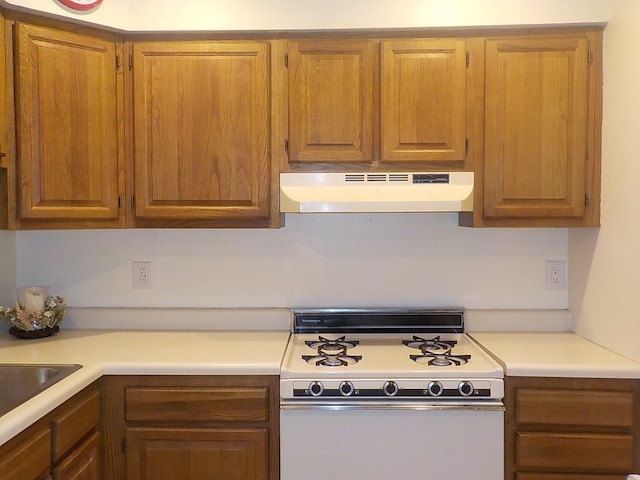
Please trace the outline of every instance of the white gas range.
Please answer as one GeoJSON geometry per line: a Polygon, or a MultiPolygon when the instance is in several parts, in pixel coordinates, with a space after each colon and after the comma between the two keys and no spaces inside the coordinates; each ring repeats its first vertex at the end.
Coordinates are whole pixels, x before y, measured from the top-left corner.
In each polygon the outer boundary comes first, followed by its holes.
{"type": "Polygon", "coordinates": [[[464,332],[464,309],[299,309],[292,311],[292,334],[283,361],[281,372],[281,480],[318,480],[327,478],[327,468],[337,473],[336,479],[359,478],[373,479],[408,478],[424,473],[416,459],[429,465],[430,478],[461,478],[494,480],[503,477],[503,372],[500,366],[464,332]],[[461,461],[460,451],[470,452],[461,461]]]}

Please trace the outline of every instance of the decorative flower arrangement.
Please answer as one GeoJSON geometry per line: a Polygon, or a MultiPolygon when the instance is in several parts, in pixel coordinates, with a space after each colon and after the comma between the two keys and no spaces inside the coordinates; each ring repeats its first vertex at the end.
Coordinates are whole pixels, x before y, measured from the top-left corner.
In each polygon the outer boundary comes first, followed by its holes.
{"type": "Polygon", "coordinates": [[[36,293],[25,293],[26,300],[16,302],[15,306],[11,308],[0,307],[0,318],[8,320],[12,325],[10,332],[14,336],[22,338],[37,338],[51,335],[55,333],[60,329],[58,325],[63,319],[66,312],[66,306],[63,298],[59,296],[43,295],[47,290],[32,290],[36,293]]]}

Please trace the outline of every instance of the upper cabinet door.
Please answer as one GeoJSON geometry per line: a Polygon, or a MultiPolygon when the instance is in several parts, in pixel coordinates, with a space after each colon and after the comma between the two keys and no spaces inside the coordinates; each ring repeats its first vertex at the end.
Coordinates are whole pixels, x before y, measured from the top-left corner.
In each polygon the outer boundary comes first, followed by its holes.
{"type": "Polygon", "coordinates": [[[466,106],[466,39],[418,39],[382,41],[382,162],[423,161],[438,161],[443,163],[458,162],[462,165],[465,158],[466,106]]]}
{"type": "Polygon", "coordinates": [[[301,40],[289,42],[288,64],[289,76],[289,162],[372,162],[374,158],[374,125],[376,121],[377,97],[374,93],[377,83],[375,79],[378,66],[378,42],[371,40],[301,40]]]}
{"type": "Polygon", "coordinates": [[[91,36],[16,23],[15,60],[18,167],[19,213],[24,228],[33,220],[58,221],[104,221],[103,226],[117,226],[119,215],[118,199],[119,149],[117,103],[116,43],[91,36]]]}
{"type": "Polygon", "coordinates": [[[585,214],[585,199],[587,184],[587,156],[589,109],[589,42],[587,36],[559,36],[490,39],[486,41],[486,66],[484,188],[484,218],[513,218],[582,218],[585,214]]]}
{"type": "Polygon", "coordinates": [[[133,44],[133,91],[135,154],[135,220],[201,221],[200,226],[212,226],[211,221],[239,221],[268,220],[270,212],[270,50],[268,42],[223,42],[178,41],[174,42],[138,42],[133,44]]]}

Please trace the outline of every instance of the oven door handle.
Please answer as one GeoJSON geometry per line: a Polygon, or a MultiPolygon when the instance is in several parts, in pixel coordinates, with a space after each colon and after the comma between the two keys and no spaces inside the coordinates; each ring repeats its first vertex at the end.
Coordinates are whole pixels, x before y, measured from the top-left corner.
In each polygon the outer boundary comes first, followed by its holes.
{"type": "Polygon", "coordinates": [[[475,411],[479,412],[486,411],[505,411],[504,403],[497,401],[459,402],[452,401],[450,402],[424,402],[398,401],[394,402],[382,401],[323,401],[325,402],[311,401],[281,400],[280,406],[281,410],[349,410],[353,409],[368,410],[444,410],[475,411]]]}

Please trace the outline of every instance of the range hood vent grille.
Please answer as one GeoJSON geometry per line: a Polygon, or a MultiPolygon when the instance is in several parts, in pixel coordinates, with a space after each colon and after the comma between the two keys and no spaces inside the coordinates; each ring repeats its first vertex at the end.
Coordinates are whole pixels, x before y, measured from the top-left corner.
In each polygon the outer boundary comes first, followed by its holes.
{"type": "Polygon", "coordinates": [[[344,174],[344,181],[349,183],[354,182],[410,182],[410,173],[373,173],[371,174],[344,174]]]}
{"type": "Polygon", "coordinates": [[[280,211],[286,213],[348,213],[437,212],[469,212],[473,210],[473,191],[474,177],[473,172],[423,172],[327,173],[303,172],[305,173],[280,173],[280,211]]]}

